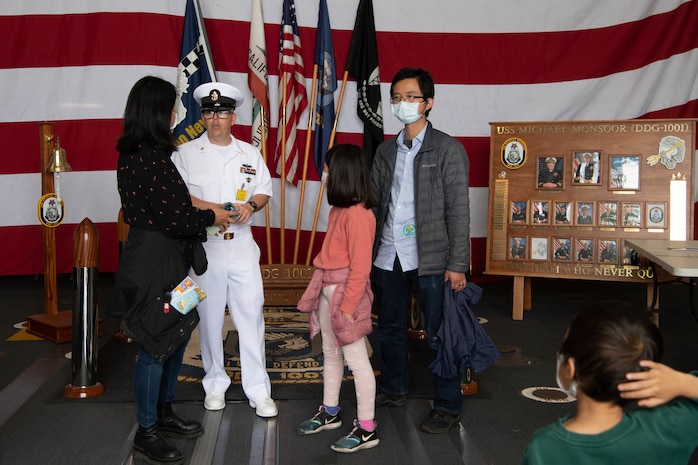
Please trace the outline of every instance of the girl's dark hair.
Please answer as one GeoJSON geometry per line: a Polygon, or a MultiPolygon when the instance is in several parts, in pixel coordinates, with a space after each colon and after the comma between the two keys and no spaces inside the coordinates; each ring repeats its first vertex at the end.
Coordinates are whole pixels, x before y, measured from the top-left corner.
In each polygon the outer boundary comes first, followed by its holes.
{"type": "Polygon", "coordinates": [[[368,155],[363,148],[352,144],[339,144],[332,147],[326,154],[326,161],[329,171],[327,183],[327,197],[329,205],[346,208],[363,202],[366,208],[372,208],[375,203],[369,177],[370,163],[368,155]]]}
{"type": "Polygon", "coordinates": [[[123,132],[117,143],[116,148],[120,153],[131,153],[137,151],[139,146],[143,146],[158,150],[171,151],[175,150],[174,140],[170,131],[170,126],[172,111],[175,103],[176,93],[175,87],[170,83],[160,78],[152,76],[147,76],[142,78],[134,85],[129,94],[124,113],[123,132]]]}
{"type": "MultiPolygon", "coordinates": [[[[433,78],[429,72],[421,68],[405,67],[396,72],[396,73],[393,77],[390,89],[390,95],[392,96],[394,87],[396,83],[403,80],[412,78],[416,79],[420,88],[420,91],[425,100],[430,98],[434,98],[435,92],[435,86],[433,78]]],[[[425,111],[425,114],[428,118],[431,109],[425,111]]]]}
{"type": "Polygon", "coordinates": [[[630,400],[620,398],[617,385],[626,379],[626,373],[643,370],[638,363],[642,360],[650,360],[659,361],[663,355],[663,342],[658,328],[651,320],[649,312],[641,306],[621,301],[607,301],[589,306],[579,311],[572,321],[560,349],[560,354],[566,358],[574,358],[578,389],[597,401],[612,401],[621,406],[627,404],[630,400]]]}

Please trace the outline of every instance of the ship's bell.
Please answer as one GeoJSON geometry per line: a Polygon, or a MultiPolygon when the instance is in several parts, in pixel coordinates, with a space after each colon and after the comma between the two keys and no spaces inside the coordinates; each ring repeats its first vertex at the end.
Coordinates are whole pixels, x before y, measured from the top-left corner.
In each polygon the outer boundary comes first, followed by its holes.
{"type": "Polygon", "coordinates": [[[49,162],[45,168],[45,172],[59,173],[62,172],[69,172],[73,170],[66,160],[66,152],[61,146],[57,137],[55,147],[51,152],[49,156],[49,162]]]}

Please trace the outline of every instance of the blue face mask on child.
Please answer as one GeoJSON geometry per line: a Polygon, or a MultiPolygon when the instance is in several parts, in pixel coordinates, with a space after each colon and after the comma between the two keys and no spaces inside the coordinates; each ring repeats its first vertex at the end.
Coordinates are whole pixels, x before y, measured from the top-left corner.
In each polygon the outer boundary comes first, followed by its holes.
{"type": "Polygon", "coordinates": [[[413,123],[419,119],[422,115],[419,111],[419,107],[423,102],[414,102],[410,103],[403,101],[401,101],[396,104],[391,104],[391,108],[394,115],[404,124],[409,124],[413,123]]]}

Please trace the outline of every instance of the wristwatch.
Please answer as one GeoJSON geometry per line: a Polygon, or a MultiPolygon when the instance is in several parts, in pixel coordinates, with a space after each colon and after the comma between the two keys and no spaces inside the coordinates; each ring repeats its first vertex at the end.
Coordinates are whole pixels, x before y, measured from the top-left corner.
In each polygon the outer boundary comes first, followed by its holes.
{"type": "Polygon", "coordinates": [[[252,206],[253,210],[253,212],[257,212],[258,210],[258,205],[252,200],[248,200],[246,203],[250,204],[252,206]]]}

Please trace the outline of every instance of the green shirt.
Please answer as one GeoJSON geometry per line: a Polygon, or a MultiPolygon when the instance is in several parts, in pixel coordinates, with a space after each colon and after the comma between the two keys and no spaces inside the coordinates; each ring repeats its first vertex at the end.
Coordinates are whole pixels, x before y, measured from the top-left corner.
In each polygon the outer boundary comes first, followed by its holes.
{"type": "Polygon", "coordinates": [[[686,465],[698,444],[698,399],[689,399],[681,398],[659,407],[651,408],[641,408],[625,413],[620,423],[606,432],[590,435],[574,433],[565,429],[563,424],[570,416],[565,417],[535,432],[523,456],[522,465],[580,465],[584,464],[603,465],[631,464],[636,465],[686,465]]]}

